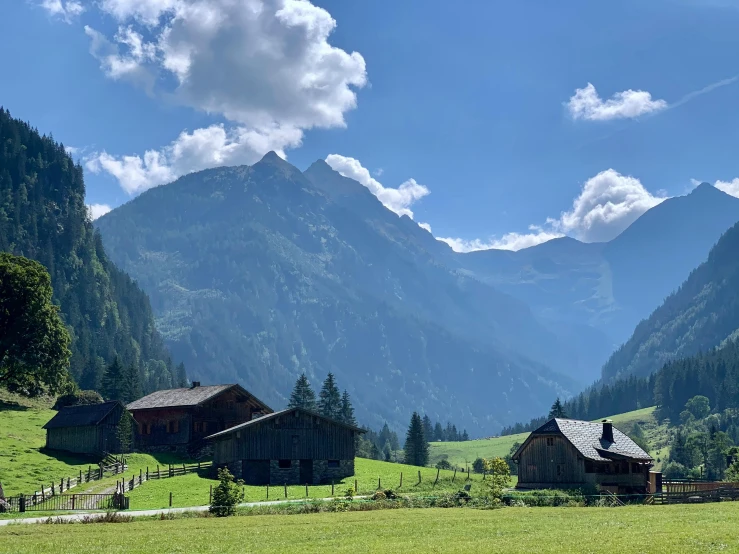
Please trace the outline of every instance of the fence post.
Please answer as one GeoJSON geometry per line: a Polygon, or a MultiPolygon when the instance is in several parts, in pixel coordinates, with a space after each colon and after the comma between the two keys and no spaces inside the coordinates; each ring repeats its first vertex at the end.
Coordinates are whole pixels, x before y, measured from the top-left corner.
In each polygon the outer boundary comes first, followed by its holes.
{"type": "Polygon", "coordinates": [[[72,496],[72,510],[76,509],[75,508],[75,504],[76,496],[74,493],[72,496]]]}
{"type": "Polygon", "coordinates": [[[269,499],[269,482],[266,486],[266,495],[267,495],[266,497],[268,501],[269,499]]]}
{"type": "Polygon", "coordinates": [[[437,468],[437,474],[436,478],[434,482],[434,487],[435,487],[438,481],[440,473],[440,468],[437,468]]]}
{"type": "Polygon", "coordinates": [[[403,472],[400,472],[400,481],[399,488],[402,488],[403,480],[403,472]]]}
{"type": "Polygon", "coordinates": [[[64,478],[62,478],[60,482],[60,485],[59,489],[61,495],[64,491],[64,478]]]}
{"type": "Polygon", "coordinates": [[[82,470],[81,469],[79,473],[79,477],[78,484],[84,483],[83,482],[82,470]]]}
{"type": "Polygon", "coordinates": [[[92,479],[90,479],[91,475],[91,466],[88,466],[87,478],[87,482],[88,482],[92,479]]]}
{"type": "Polygon", "coordinates": [[[42,502],[45,501],[45,493],[43,483],[41,486],[41,492],[42,502]]]}
{"type": "Polygon", "coordinates": [[[213,487],[211,483],[210,487],[209,498],[209,504],[213,504],[212,503],[213,487]]]}
{"type": "Polygon", "coordinates": [[[199,460],[197,466],[198,471],[200,471],[201,467],[201,464],[199,460]]]}
{"type": "Polygon", "coordinates": [[[305,486],[306,498],[308,498],[309,494],[308,489],[308,485],[306,482],[305,486]]]}
{"type": "Polygon", "coordinates": [[[286,499],[288,496],[287,485],[285,482],[284,487],[284,493],[286,499]]]}
{"type": "Polygon", "coordinates": [[[19,497],[19,512],[24,513],[26,510],[26,502],[25,495],[21,494],[19,497]]]}
{"type": "Polygon", "coordinates": [[[160,468],[158,464],[157,467],[157,479],[158,479],[162,478],[160,476],[160,468]]]}
{"type": "Polygon", "coordinates": [[[358,481],[359,480],[355,479],[355,485],[354,490],[356,495],[357,494],[359,493],[358,485],[358,481]]]}
{"type": "Polygon", "coordinates": [[[422,477],[421,472],[422,471],[418,470],[418,484],[421,484],[422,480],[422,477]]]}
{"type": "Polygon", "coordinates": [[[453,482],[455,481],[457,469],[455,467],[453,476],[452,481],[453,482]]]}
{"type": "Polygon", "coordinates": [[[182,465],[183,469],[183,475],[186,475],[187,472],[186,469],[184,462],[182,465]]]}
{"type": "Polygon", "coordinates": [[[55,486],[53,482],[51,484],[51,494],[53,497],[56,493],[55,492],[55,486]]]}
{"type": "Polygon", "coordinates": [[[470,479],[470,470],[468,466],[467,471],[467,481],[471,480],[470,479]]]}
{"type": "Polygon", "coordinates": [[[382,488],[381,485],[381,479],[378,475],[378,490],[382,488]]]}
{"type": "Polygon", "coordinates": [[[331,490],[331,495],[333,498],[334,494],[334,482],[332,479],[331,490]]]}
{"type": "Polygon", "coordinates": [[[172,492],[170,492],[169,495],[169,507],[172,507],[172,492]]]}
{"type": "Polygon", "coordinates": [[[149,481],[149,469],[147,465],[146,470],[146,480],[149,481]]]}

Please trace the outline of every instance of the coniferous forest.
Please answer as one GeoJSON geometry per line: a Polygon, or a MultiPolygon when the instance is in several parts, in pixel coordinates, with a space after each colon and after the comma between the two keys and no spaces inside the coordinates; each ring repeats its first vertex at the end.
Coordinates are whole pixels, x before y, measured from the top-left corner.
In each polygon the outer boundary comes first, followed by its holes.
{"type": "Polygon", "coordinates": [[[115,266],[106,255],[99,234],[94,229],[86,208],[83,170],[52,137],[42,136],[28,124],[12,118],[9,112],[0,107],[0,250],[36,260],[45,266],[51,276],[54,302],[60,306],[62,318],[72,338],[70,374],[82,389],[100,389],[106,368],[117,359],[125,367],[135,368],[143,392],[185,384],[186,380],[184,367],[174,365],[156,329],[148,297],[129,276],[115,266]]]}

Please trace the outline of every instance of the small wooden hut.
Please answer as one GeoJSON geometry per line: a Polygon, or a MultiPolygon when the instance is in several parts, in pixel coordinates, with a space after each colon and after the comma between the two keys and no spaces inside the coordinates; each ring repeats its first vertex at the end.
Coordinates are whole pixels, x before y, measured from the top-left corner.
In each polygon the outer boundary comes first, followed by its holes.
{"type": "Polygon", "coordinates": [[[50,449],[83,454],[98,455],[104,452],[121,452],[121,443],[118,431],[122,416],[125,414],[125,407],[118,401],[110,401],[105,403],[64,407],[48,422],[43,427],[46,431],[46,447],[50,449]]]}
{"type": "Polygon", "coordinates": [[[614,427],[611,421],[591,422],[558,418],[554,418],[532,432],[512,457],[518,465],[518,488],[573,488],[594,485],[614,493],[646,493],[649,487],[650,470],[654,460],[629,437],[614,427]]]}
{"type": "Polygon", "coordinates": [[[192,387],[157,391],[131,403],[127,407],[135,419],[135,448],[142,451],[174,451],[196,455],[206,444],[203,439],[209,435],[247,421],[263,414],[273,413],[272,409],[238,384],[203,386],[198,382],[193,382],[192,387]]]}
{"type": "Polygon", "coordinates": [[[280,484],[319,484],[337,481],[354,474],[354,464],[356,437],[365,431],[361,429],[301,408],[293,408],[270,414],[228,429],[208,437],[214,444],[214,467],[228,467],[235,476],[252,485],[280,484]]]}

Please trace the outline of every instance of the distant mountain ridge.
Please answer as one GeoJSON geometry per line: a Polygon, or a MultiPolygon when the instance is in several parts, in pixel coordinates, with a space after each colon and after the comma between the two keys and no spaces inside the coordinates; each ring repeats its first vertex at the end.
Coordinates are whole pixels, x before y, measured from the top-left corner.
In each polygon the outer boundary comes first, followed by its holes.
{"type": "Polygon", "coordinates": [[[535,318],[526,304],[447,267],[439,254],[454,259],[452,251],[414,223],[387,210],[364,186],[346,179],[319,161],[304,174],[272,153],[253,166],[214,169],[192,174],[151,190],[96,221],[112,257],[130,272],[150,295],[160,329],[175,356],[186,361],[192,377],[207,382],[239,380],[267,402],[280,406],[299,372],[305,371],[315,385],[331,370],[355,399],[359,420],[375,426],[387,420],[397,427],[405,425],[410,411],[421,410],[438,419],[450,418],[471,430],[497,428],[535,406],[543,407],[551,395],[573,393],[576,383],[541,360],[553,360],[565,368],[575,359],[558,334],[535,318]]]}
{"type": "Polygon", "coordinates": [[[568,237],[557,239],[516,252],[484,251],[458,255],[461,265],[486,282],[528,303],[536,314],[588,326],[605,333],[612,350],[628,339],[637,324],[646,317],[687,278],[690,272],[705,260],[710,249],[727,229],[739,221],[739,200],[705,182],[685,196],[668,199],[645,213],[617,237],[606,243],[583,243],[568,237]]]}

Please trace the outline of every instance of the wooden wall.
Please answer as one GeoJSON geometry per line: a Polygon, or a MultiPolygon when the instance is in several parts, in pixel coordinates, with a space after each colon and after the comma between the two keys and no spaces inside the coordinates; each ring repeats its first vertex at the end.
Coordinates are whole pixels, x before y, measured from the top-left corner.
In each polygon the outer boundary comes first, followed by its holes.
{"type": "Polygon", "coordinates": [[[585,482],[584,462],[578,451],[563,437],[554,435],[550,437],[543,436],[539,437],[533,437],[525,449],[521,452],[518,470],[518,480],[520,484],[533,483],[573,484],[585,482]],[[551,439],[552,445],[547,445],[547,438],[551,439]]]}
{"type": "Polygon", "coordinates": [[[66,427],[47,429],[46,447],[51,449],[84,454],[98,454],[102,452],[120,453],[120,443],[117,436],[118,424],[124,408],[119,406],[114,409],[104,420],[97,425],[66,427]]]}
{"type": "Polygon", "coordinates": [[[214,463],[218,464],[241,460],[277,460],[281,459],[294,460],[307,459],[338,460],[353,460],[355,456],[355,448],[354,431],[345,427],[308,414],[298,413],[298,417],[292,414],[288,414],[253,425],[227,435],[223,438],[215,441],[214,450],[214,463]]]}

